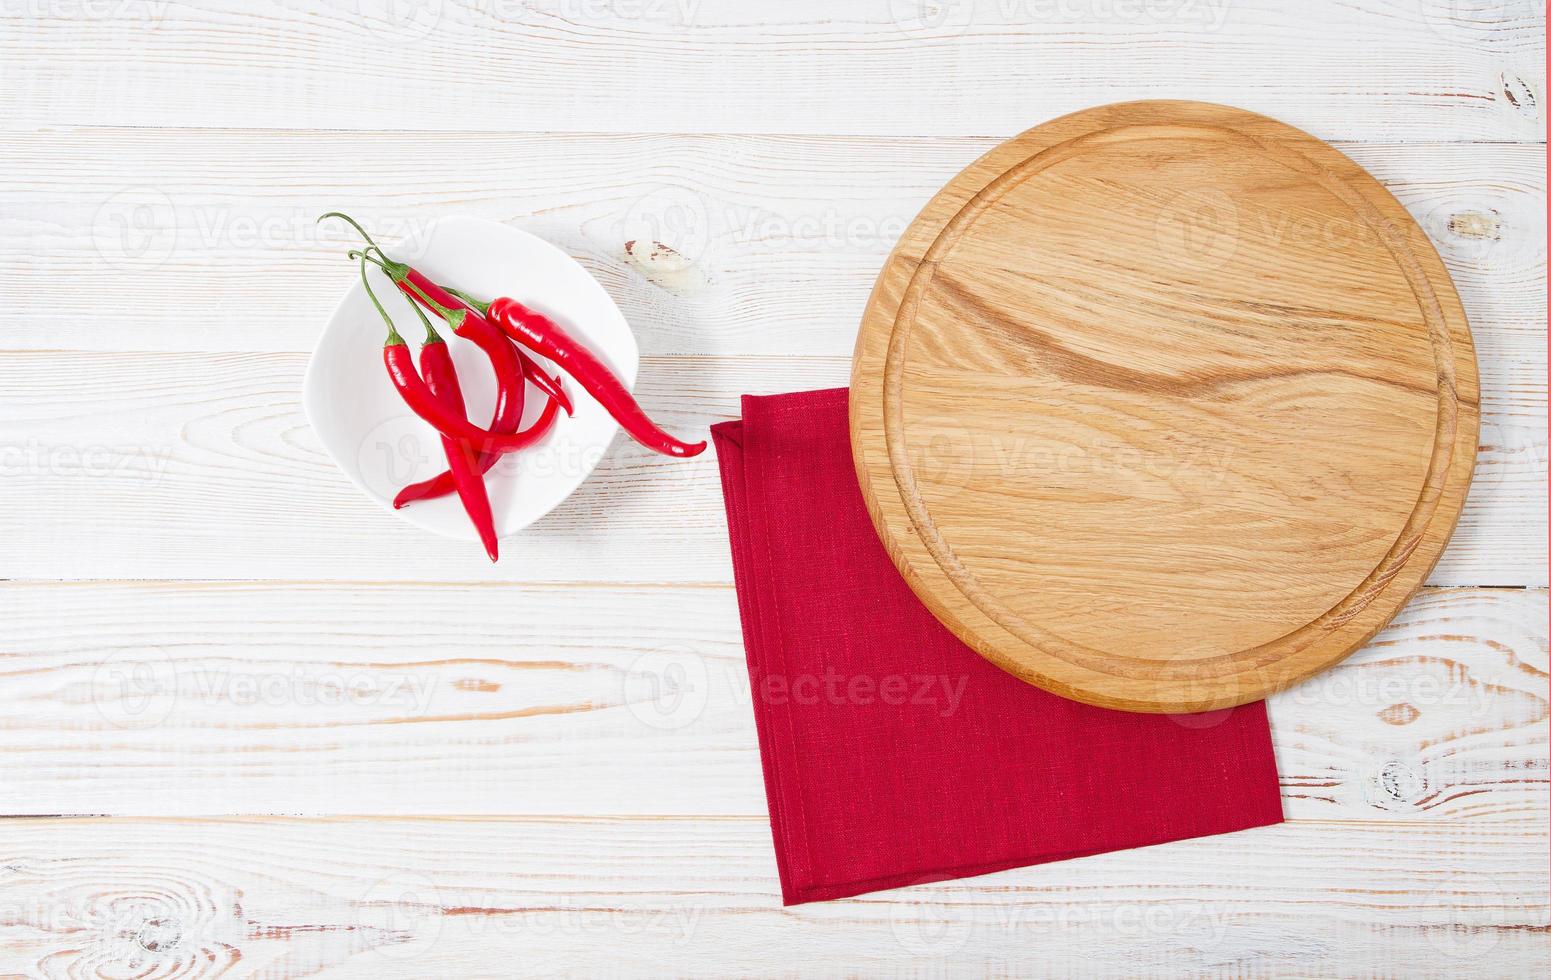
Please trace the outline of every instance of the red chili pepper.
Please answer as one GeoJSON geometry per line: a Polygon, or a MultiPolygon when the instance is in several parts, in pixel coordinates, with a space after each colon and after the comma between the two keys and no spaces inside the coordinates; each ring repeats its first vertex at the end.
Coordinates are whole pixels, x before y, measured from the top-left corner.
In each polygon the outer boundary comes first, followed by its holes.
{"type": "MultiPolygon", "coordinates": [[[[498,379],[509,375],[509,368],[502,369],[508,355],[495,350],[494,339],[506,336],[487,320],[484,311],[465,294],[455,290],[445,291],[433,281],[406,264],[391,260],[357,221],[342,212],[329,212],[320,216],[318,222],[331,217],[347,221],[369,245],[367,251],[375,251],[382,261],[373,260],[395,284],[413,300],[444,317],[459,335],[474,342],[490,357],[498,379]],[[448,309],[465,311],[463,316],[448,317],[448,309]],[[405,288],[406,278],[414,288],[405,288]]],[[[552,378],[540,370],[527,352],[518,346],[514,353],[527,379],[551,398],[558,401],[568,416],[573,414],[573,404],[557,378],[552,378]]],[[[512,431],[522,414],[520,406],[509,430],[491,424],[494,431],[512,431]]]]}
{"type": "MultiPolygon", "coordinates": [[[[568,416],[573,414],[573,405],[559,378],[546,375],[528,353],[514,343],[460,294],[447,291],[412,267],[389,259],[375,246],[371,246],[384,261],[379,266],[413,302],[443,317],[459,336],[470,340],[486,352],[497,372],[497,377],[520,377],[532,382],[539,390],[558,403],[568,416]]],[[[516,428],[504,429],[492,423],[492,431],[512,431],[516,428]]],[[[513,384],[520,393],[520,385],[513,384]]]]}
{"type": "Polygon", "coordinates": [[[496,378],[496,396],[490,429],[501,434],[515,432],[523,415],[525,396],[525,372],[513,346],[496,330],[483,329],[474,317],[465,317],[461,323],[453,325],[454,333],[474,343],[490,360],[496,378]]]}
{"type": "MultiPolygon", "coordinates": [[[[416,305],[416,313],[423,306],[457,327],[468,323],[491,343],[501,345],[518,357],[524,374],[546,393],[552,393],[535,425],[525,432],[536,442],[554,423],[557,406],[571,414],[571,403],[565,394],[558,378],[550,378],[497,328],[458,297],[453,296],[409,266],[392,262],[372,245],[387,264],[385,270],[416,305]]],[[[399,508],[412,501],[444,495],[454,485],[448,473],[405,488],[395,497],[395,507],[399,508]]],[[[480,473],[487,473],[497,460],[494,455],[481,456],[480,473]]]]}
{"type": "MultiPolygon", "coordinates": [[[[503,333],[484,318],[459,309],[447,321],[455,334],[469,340],[481,349],[490,361],[496,377],[496,401],[490,429],[495,432],[508,433],[516,431],[522,417],[525,395],[524,380],[528,373],[528,364],[503,333]]],[[[417,301],[415,290],[401,278],[396,278],[396,285],[412,301],[417,301]]],[[[532,374],[541,375],[534,363],[532,374]]],[[[394,277],[394,270],[386,268],[390,278],[394,277]]]]}
{"type": "MultiPolygon", "coordinates": [[[[465,322],[475,324],[474,329],[488,330],[491,336],[507,339],[507,334],[490,322],[484,309],[468,296],[457,291],[446,289],[410,266],[398,264],[398,268],[388,270],[390,276],[400,271],[411,288],[406,288],[401,281],[400,286],[410,297],[432,311],[445,316],[446,310],[458,310],[465,314],[465,322]]],[[[516,353],[528,378],[543,392],[560,403],[568,416],[573,414],[573,405],[558,378],[552,379],[544,373],[521,346],[515,346],[516,353]]]]}
{"type": "MultiPolygon", "coordinates": [[[[525,394],[523,361],[501,332],[482,318],[459,315],[447,319],[455,334],[473,342],[490,360],[496,383],[496,394],[490,430],[497,433],[510,433],[516,430],[523,415],[525,394]]],[[[414,300],[414,293],[403,284],[407,267],[388,259],[363,228],[352,218],[340,212],[328,212],[318,219],[337,217],[353,226],[368,243],[367,253],[375,250],[383,261],[376,263],[403,292],[414,300]]]]}
{"type": "MultiPolygon", "coordinates": [[[[445,471],[430,479],[406,486],[395,496],[394,507],[398,509],[416,500],[431,499],[446,495],[455,489],[451,470],[445,471]]],[[[558,414],[559,404],[555,399],[547,399],[539,417],[528,429],[521,430],[520,435],[531,436],[533,442],[537,442],[553,425],[558,414]]],[[[499,460],[501,453],[480,453],[477,465],[478,471],[481,475],[489,472],[499,460]]],[[[497,340],[510,349],[512,345],[498,332],[497,340]]]]}
{"type": "Polygon", "coordinates": [[[636,441],[650,449],[673,457],[692,457],[704,451],[706,442],[687,443],[668,434],[651,421],[627,389],[593,353],[572,338],[553,320],[507,297],[501,297],[488,304],[488,317],[511,338],[550,360],[587,390],[636,441]]]}
{"type": "MultiPolygon", "coordinates": [[[[449,466],[450,479],[492,562],[498,561],[498,543],[488,492],[483,480],[479,455],[468,443],[442,436],[442,443],[449,466]]],[[[454,364],[445,341],[431,331],[420,352],[420,369],[426,384],[444,405],[461,415],[466,411],[454,364]]]]}
{"type": "MultiPolygon", "coordinates": [[[[453,473],[449,470],[430,479],[406,486],[395,497],[393,504],[396,509],[401,508],[414,501],[438,498],[454,491],[456,487],[453,473]]],[[[529,436],[536,442],[551,429],[558,415],[558,403],[552,399],[548,399],[539,418],[528,428],[520,431],[519,435],[529,436]]],[[[485,454],[480,457],[477,469],[482,476],[499,460],[498,454],[485,454]]]]}
{"type": "Polygon", "coordinates": [[[388,375],[405,404],[418,416],[442,435],[467,442],[481,452],[502,453],[521,449],[535,441],[531,434],[509,433],[494,433],[470,423],[462,413],[453,411],[436,397],[415,369],[414,359],[402,337],[397,334],[390,317],[377,299],[366,276],[367,256],[360,255],[362,282],[371,301],[388,327],[388,336],[383,349],[383,356],[388,375]]]}

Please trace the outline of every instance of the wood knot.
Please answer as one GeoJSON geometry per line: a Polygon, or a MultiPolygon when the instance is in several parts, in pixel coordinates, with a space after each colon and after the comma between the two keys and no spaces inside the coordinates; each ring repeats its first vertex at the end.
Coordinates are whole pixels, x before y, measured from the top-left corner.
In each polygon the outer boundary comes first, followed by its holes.
{"type": "Polygon", "coordinates": [[[1427,782],[1424,776],[1406,763],[1398,760],[1391,760],[1382,766],[1377,776],[1377,781],[1380,797],[1372,802],[1387,809],[1390,804],[1414,805],[1427,794],[1427,782]]]}
{"type": "Polygon", "coordinates": [[[1403,702],[1391,705],[1378,712],[1377,716],[1388,725],[1403,726],[1415,721],[1421,712],[1411,704],[1403,702]]]}
{"type": "Polygon", "coordinates": [[[157,953],[170,951],[178,945],[182,937],[181,929],[175,920],[164,917],[149,918],[141,925],[135,936],[136,942],[148,952],[157,953]]]}
{"type": "Polygon", "coordinates": [[[1515,110],[1531,118],[1538,118],[1538,101],[1534,91],[1525,79],[1513,72],[1504,72],[1501,77],[1501,91],[1507,104],[1515,110]]]}

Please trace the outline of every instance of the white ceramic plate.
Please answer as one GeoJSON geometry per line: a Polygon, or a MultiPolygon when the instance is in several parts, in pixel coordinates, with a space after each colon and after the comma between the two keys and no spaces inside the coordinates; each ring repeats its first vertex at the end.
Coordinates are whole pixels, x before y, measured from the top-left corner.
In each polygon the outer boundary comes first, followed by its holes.
{"type": "MultiPolygon", "coordinates": [[[[447,467],[439,436],[404,406],[386,376],[380,352],[387,332],[341,248],[340,277],[353,283],[320,336],[304,380],[304,407],[309,421],[334,461],[368,497],[415,526],[447,536],[473,540],[477,537],[455,494],[393,510],[392,499],[402,486],[436,475],[447,467]]],[[[551,317],[599,356],[628,387],[634,387],[640,352],[627,322],[605,290],[569,255],[529,233],[481,219],[454,217],[440,220],[406,243],[378,239],[393,259],[408,262],[434,280],[485,299],[507,295],[551,317]]],[[[571,379],[562,379],[576,409],[572,418],[562,414],[548,436],[533,447],[505,456],[486,476],[498,535],[509,535],[540,519],[582,483],[604,454],[617,428],[611,417],[571,379]]],[[[449,343],[472,421],[487,426],[493,408],[494,382],[488,359],[473,345],[432,319],[449,343]]],[[[412,348],[417,350],[425,331],[406,298],[374,267],[370,272],[373,289],[412,348]]],[[[537,418],[545,397],[528,385],[523,426],[537,418]]]]}

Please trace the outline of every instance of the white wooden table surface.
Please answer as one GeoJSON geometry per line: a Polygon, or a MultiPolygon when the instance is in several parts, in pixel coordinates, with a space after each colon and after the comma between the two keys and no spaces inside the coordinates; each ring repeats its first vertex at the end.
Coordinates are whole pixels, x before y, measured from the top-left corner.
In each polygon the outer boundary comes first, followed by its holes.
{"type": "Polygon", "coordinates": [[[380,0],[0,0],[0,810],[0,940],[0,973],[43,976],[826,975],[1048,974],[1545,975],[1548,964],[1545,29],[1544,0],[448,0],[418,4],[380,0]],[[341,230],[314,227],[318,212],[342,207],[390,234],[452,212],[498,219],[556,241],[610,289],[641,338],[643,403],[679,431],[735,416],[739,395],[844,384],[858,313],[890,243],[937,186],[995,142],[1062,112],[1143,96],[1220,100],[1271,114],[1332,141],[1383,180],[1430,232],[1456,280],[1475,330],[1485,405],[1476,480],[1459,530],[1428,587],[1368,649],[1271,705],[1288,822],[1276,828],[793,908],[780,908],[714,461],[668,462],[619,441],[582,491],[487,564],[475,549],[415,532],[363,501],[324,455],[300,412],[300,379],[315,336],[349,278],[341,230]],[[676,263],[626,253],[628,240],[672,245],[676,263]]]}

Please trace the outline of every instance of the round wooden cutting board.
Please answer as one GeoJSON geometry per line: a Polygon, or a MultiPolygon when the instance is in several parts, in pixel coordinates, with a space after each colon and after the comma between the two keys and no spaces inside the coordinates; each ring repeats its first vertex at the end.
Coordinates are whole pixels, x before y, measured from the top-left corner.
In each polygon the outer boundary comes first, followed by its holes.
{"type": "Polygon", "coordinates": [[[1338,150],[1298,130],[1244,110],[1192,102],[1141,102],[1098,107],[1054,120],[998,146],[952,180],[916,218],[882,269],[863,319],[852,371],[851,436],[860,485],[882,541],[912,588],[946,626],[985,657],[1027,681],[1076,700],[1133,711],[1194,712],[1252,702],[1340,661],[1378,631],[1426,579],[1455,525],[1470,481],[1478,436],[1478,378],[1468,323],[1447,272],[1425,234],[1390,193],[1338,150]]]}

